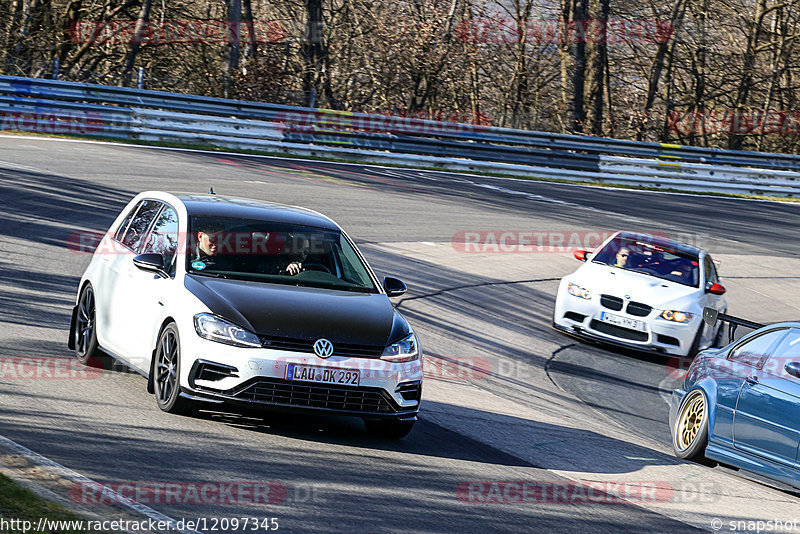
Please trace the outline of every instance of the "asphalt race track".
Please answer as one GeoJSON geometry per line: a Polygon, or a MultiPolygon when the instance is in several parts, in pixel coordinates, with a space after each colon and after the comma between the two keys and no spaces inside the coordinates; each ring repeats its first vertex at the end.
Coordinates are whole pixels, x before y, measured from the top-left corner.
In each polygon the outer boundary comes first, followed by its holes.
{"type": "MultiPolygon", "coordinates": [[[[437,172],[7,136],[0,138],[0,323],[0,360],[71,358],[66,339],[78,281],[91,256],[72,247],[83,232],[103,232],[132,196],[147,189],[206,193],[211,185],[218,194],[256,198],[313,208],[338,221],[358,243],[377,273],[398,275],[411,289],[395,303],[418,331],[427,360],[421,420],[407,438],[393,443],[369,437],[358,420],[284,417],[204,412],[193,418],[160,413],[141,376],[122,369],[69,378],[19,377],[0,366],[0,434],[99,483],[275,483],[286,489],[274,502],[148,502],[148,506],[172,518],[275,517],[286,532],[691,532],[739,521],[800,521],[800,496],[790,489],[721,467],[711,468],[675,459],[670,452],[666,398],[682,377],[680,361],[586,344],[558,333],[550,325],[557,280],[579,266],[565,247],[522,253],[491,247],[468,251],[453,238],[468,232],[546,232],[550,240],[625,229],[661,233],[697,242],[718,258],[731,312],[758,321],[797,320],[800,283],[800,205],[499,179],[437,172]],[[463,490],[470,482],[490,489],[492,481],[537,483],[546,488],[583,481],[636,486],[646,482],[658,488],[654,496],[635,493],[630,499],[542,499],[538,502],[514,502],[513,496],[489,503],[463,490]]],[[[71,487],[61,483],[61,493],[89,513],[112,514],[71,487]]]]}

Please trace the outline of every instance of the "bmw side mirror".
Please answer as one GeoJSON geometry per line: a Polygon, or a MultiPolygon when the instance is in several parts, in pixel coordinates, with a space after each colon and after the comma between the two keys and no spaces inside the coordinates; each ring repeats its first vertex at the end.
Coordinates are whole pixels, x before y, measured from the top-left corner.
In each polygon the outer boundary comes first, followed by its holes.
{"type": "Polygon", "coordinates": [[[591,252],[590,251],[582,250],[575,250],[573,254],[576,259],[580,261],[585,262],[586,261],[588,256],[591,252]]]}
{"type": "Polygon", "coordinates": [[[144,271],[151,272],[166,276],[163,256],[160,254],[148,253],[138,255],[133,258],[133,262],[136,267],[144,271]]]}
{"type": "Polygon", "coordinates": [[[716,295],[721,295],[725,294],[726,290],[726,288],[720,284],[718,283],[713,283],[708,286],[706,290],[709,293],[716,295]]]}
{"type": "Polygon", "coordinates": [[[387,296],[391,297],[395,297],[400,296],[406,293],[407,287],[404,282],[396,278],[386,276],[383,281],[383,286],[386,292],[387,296]]]}
{"type": "Polygon", "coordinates": [[[800,379],[800,362],[790,362],[785,365],[785,371],[790,374],[800,379]]]}

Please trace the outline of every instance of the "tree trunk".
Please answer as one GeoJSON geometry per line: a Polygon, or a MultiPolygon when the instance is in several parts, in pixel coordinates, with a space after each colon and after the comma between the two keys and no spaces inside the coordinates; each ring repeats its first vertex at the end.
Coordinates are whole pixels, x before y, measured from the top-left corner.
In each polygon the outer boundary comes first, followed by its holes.
{"type": "Polygon", "coordinates": [[[229,98],[231,93],[231,78],[239,66],[241,39],[242,0],[228,0],[227,7],[227,22],[228,56],[224,67],[223,76],[223,91],[225,98],[229,98]]]}
{"type": "Polygon", "coordinates": [[[135,28],[134,33],[134,37],[129,44],[128,50],[124,62],[120,80],[120,86],[125,87],[130,86],[131,77],[131,73],[135,63],[136,57],[140,48],[141,35],[145,28],[145,25],[149,23],[152,4],[152,0],[142,0],[142,4],[135,28]]]}
{"type": "Polygon", "coordinates": [[[77,23],[78,23],[82,6],[82,0],[72,0],[67,6],[62,19],[60,41],[56,49],[55,55],[59,60],[62,65],[68,54],[73,42],[72,40],[74,35],[77,35],[77,23]],[[70,33],[75,29],[75,33],[70,33]]]}
{"type": "Polygon", "coordinates": [[[588,12],[588,0],[574,0],[574,6],[572,23],[568,38],[572,43],[570,47],[574,62],[571,82],[572,86],[572,101],[570,122],[573,133],[580,133],[584,132],[585,116],[585,102],[584,98],[586,67],[586,23],[588,12]]]}
{"type": "Polygon", "coordinates": [[[306,37],[303,49],[304,66],[303,77],[303,87],[309,107],[315,107],[317,102],[323,65],[324,42],[323,35],[324,30],[323,25],[322,0],[305,0],[307,16],[306,31],[306,37]]]}
{"type": "MultiPolygon", "coordinates": [[[[659,87],[661,77],[665,64],[665,59],[671,43],[675,40],[674,34],[667,38],[662,35],[662,40],[659,42],[655,57],[652,63],[648,80],[648,86],[643,113],[642,120],[636,125],[636,139],[640,141],[645,138],[645,130],[648,123],[648,114],[652,110],[659,87]]],[[[673,7],[669,21],[670,27],[673,31],[681,25],[684,15],[686,7],[686,3],[682,0],[678,0],[673,7]]]]}
{"type": "Polygon", "coordinates": [[[734,130],[729,137],[728,148],[735,150],[741,150],[743,143],[743,136],[736,131],[736,126],[739,122],[746,112],[745,107],[747,103],[753,81],[753,71],[755,63],[759,39],[760,39],[762,22],[767,10],[766,5],[766,0],[757,0],[756,7],[743,60],[742,75],[736,94],[733,108],[734,118],[734,130]]]}
{"type": "Polygon", "coordinates": [[[605,73],[607,54],[607,30],[606,26],[609,16],[610,0],[590,0],[588,13],[592,28],[599,28],[600,31],[587,31],[588,51],[588,58],[586,76],[588,83],[586,90],[587,100],[587,121],[591,135],[603,135],[603,116],[605,73]]]}
{"type": "Polygon", "coordinates": [[[249,54],[249,58],[255,59],[257,57],[258,47],[257,39],[253,17],[252,6],[252,0],[243,0],[243,5],[244,11],[243,15],[245,24],[247,28],[248,34],[249,54]]]}
{"type": "Polygon", "coordinates": [[[22,18],[23,8],[23,0],[12,0],[10,10],[11,15],[6,28],[6,37],[4,45],[0,51],[0,68],[2,68],[4,73],[16,74],[14,72],[10,72],[8,62],[14,60],[13,56],[9,59],[9,53],[12,49],[14,40],[18,33],[22,18]]]}

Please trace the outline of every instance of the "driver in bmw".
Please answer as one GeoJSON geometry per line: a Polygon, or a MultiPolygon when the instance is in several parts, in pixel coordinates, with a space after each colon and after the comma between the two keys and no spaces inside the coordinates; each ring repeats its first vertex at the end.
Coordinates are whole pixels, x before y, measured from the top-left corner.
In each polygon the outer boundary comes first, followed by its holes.
{"type": "Polygon", "coordinates": [[[627,265],[630,254],[630,249],[626,247],[621,247],[619,251],[616,254],[616,260],[614,266],[623,268],[627,265]]]}

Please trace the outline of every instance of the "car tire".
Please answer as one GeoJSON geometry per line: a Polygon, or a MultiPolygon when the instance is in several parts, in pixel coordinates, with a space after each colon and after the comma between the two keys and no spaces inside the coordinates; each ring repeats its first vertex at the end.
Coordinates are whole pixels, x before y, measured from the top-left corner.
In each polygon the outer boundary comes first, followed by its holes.
{"type": "Polygon", "coordinates": [[[73,338],[76,355],[79,361],[88,367],[97,368],[106,368],[110,358],[101,351],[97,338],[96,323],[96,299],[92,284],[86,284],[81,292],[78,302],[78,306],[73,333],[73,338]]]}
{"type": "Polygon", "coordinates": [[[672,434],[672,444],[675,455],[688,460],[701,461],[705,459],[705,450],[708,443],[708,403],[705,393],[699,389],[694,389],[685,396],[678,410],[675,424],[672,434]]]}
{"type": "Polygon", "coordinates": [[[365,419],[364,422],[368,433],[376,437],[388,439],[401,439],[408,435],[414,425],[414,421],[379,420],[370,419],[365,419]]]}
{"type": "Polygon", "coordinates": [[[191,401],[180,396],[180,342],[177,328],[175,323],[170,323],[165,326],[160,335],[154,352],[155,362],[153,369],[154,375],[154,389],[158,407],[163,411],[174,414],[189,414],[192,410],[191,401]]]}

